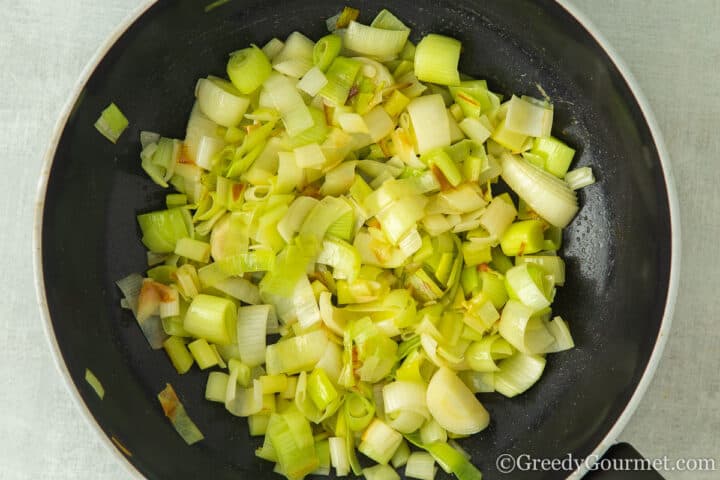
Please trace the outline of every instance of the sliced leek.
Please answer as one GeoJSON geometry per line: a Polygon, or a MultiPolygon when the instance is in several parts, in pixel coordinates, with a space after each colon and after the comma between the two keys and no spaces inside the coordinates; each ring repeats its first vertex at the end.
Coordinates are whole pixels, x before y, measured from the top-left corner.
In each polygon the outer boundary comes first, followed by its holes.
{"type": "MultiPolygon", "coordinates": [[[[231,53],[224,78],[209,76],[197,80],[196,98],[182,141],[144,130],[140,135],[140,166],[156,185],[177,191],[161,197],[164,206],[136,217],[147,254],[147,276],[131,275],[117,283],[123,294],[121,306],[131,311],[152,348],[163,348],[178,373],[209,369],[204,397],[222,404],[231,415],[248,418],[249,435],[266,437],[255,455],[275,463],[274,471],[292,479],[313,475],[361,475],[374,480],[398,479],[395,468],[404,466],[406,478],[433,479],[438,467],[462,480],[480,480],[480,473],[453,439],[482,431],[490,417],[474,393],[496,391],[507,396],[519,395],[539,380],[548,354],[574,348],[569,325],[551,309],[556,289],[570,282],[561,256],[562,232],[579,210],[576,190],[595,181],[589,166],[570,170],[575,150],[552,135],[553,104],[521,95],[506,97],[490,90],[486,81],[471,79],[458,71],[462,43],[450,37],[430,33],[415,45],[408,41],[409,27],[385,9],[368,26],[357,22],[359,11],[348,7],[327,22],[332,33],[315,42],[300,32],[231,53]],[[357,450],[378,464],[363,470],[357,450]],[[502,179],[513,192],[497,193],[497,180],[502,179]]],[[[186,440],[193,443],[202,437],[168,390],[162,405],[186,440]]],[[[114,141],[127,124],[122,115],[110,108],[97,126],[114,141]]]]}

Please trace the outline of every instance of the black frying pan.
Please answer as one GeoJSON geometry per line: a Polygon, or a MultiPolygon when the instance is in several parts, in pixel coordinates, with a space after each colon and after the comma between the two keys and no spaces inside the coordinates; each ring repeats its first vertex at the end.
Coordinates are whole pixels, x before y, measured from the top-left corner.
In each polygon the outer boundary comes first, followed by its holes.
{"type": "MultiPolygon", "coordinates": [[[[54,344],[80,396],[106,436],[116,438],[132,455],[127,458],[136,470],[149,478],[273,478],[271,465],[253,456],[256,440],[249,437],[244,420],[231,417],[221,405],[203,401],[205,375],[196,370],[179,377],[162,352],[151,351],[130,313],[121,310],[115,280],[145,268],[145,255],[134,219],[137,213],[162,207],[164,193],[140,171],[138,134],[141,129],[158,130],[165,135],[182,139],[196,79],[209,73],[223,75],[228,52],[298,30],[316,39],[324,33],[324,19],[340,10],[343,3],[325,0],[276,2],[235,0],[206,14],[200,1],[167,1],[157,2],[133,23],[100,60],[76,99],[51,154],[46,190],[41,186],[40,233],[36,241],[41,302],[46,303],[54,344]],[[155,395],[170,381],[207,439],[191,447],[185,445],[162,413],[155,395]],[[92,127],[99,113],[111,100],[119,104],[131,123],[116,146],[106,141],[92,127]],[[107,394],[101,402],[82,380],[87,366],[103,381],[107,394]]],[[[663,172],[663,151],[646,113],[617,61],[566,8],[551,1],[475,1],[405,0],[394,2],[354,1],[368,21],[380,8],[389,7],[413,28],[414,39],[428,32],[446,33],[463,40],[461,71],[488,80],[493,90],[539,96],[539,84],[555,102],[555,133],[578,149],[577,165],[592,165],[599,183],[580,192],[582,209],[566,233],[563,253],[568,265],[568,285],[559,291],[556,309],[570,323],[578,348],[550,356],[544,378],[526,394],[510,400],[493,393],[480,396],[493,418],[488,429],[462,443],[489,480],[502,477],[494,462],[503,453],[543,458],[583,457],[605,451],[624,425],[658,360],[662,337],[667,334],[676,274],[677,226],[667,171],[663,172]]],[[[515,472],[509,478],[563,478],[570,472],[515,472]]]]}

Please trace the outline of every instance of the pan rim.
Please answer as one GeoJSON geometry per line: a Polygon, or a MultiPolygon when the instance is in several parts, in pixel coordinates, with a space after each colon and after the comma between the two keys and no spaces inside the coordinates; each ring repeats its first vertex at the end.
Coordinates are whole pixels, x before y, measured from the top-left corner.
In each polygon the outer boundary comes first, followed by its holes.
{"type": "MultiPolygon", "coordinates": [[[[629,421],[647,390],[655,374],[669,335],[678,293],[681,257],[681,232],[678,197],[671,168],[671,161],[660,129],[652,109],[630,69],[600,31],[579,8],[571,4],[569,0],[555,0],[556,4],[566,11],[594,40],[615,66],[628,87],[643,116],[649,130],[660,160],[667,196],[670,221],[671,243],[669,278],[664,310],[654,347],[641,378],[637,384],[631,397],[609,431],[593,450],[587,458],[595,460],[582,463],[581,467],[569,476],[569,480],[578,479],[585,475],[615,442],[629,421]]],[[[42,235],[44,206],[50,174],[60,139],[74,106],[77,102],[83,89],[100,63],[120,38],[158,0],[143,0],[113,31],[95,52],[83,69],[70,94],[53,129],[44,157],[36,191],[32,238],[34,283],[45,336],[51,351],[54,364],[63,378],[63,382],[77,408],[91,429],[95,431],[101,442],[133,478],[145,478],[133,463],[120,452],[100,426],[79,393],[79,386],[73,381],[57,341],[47,301],[42,261],[42,235]]]]}
{"type": "Polygon", "coordinates": [[[663,315],[654,346],[642,376],[631,397],[612,427],[587,458],[594,459],[590,462],[584,461],[580,467],[567,478],[572,480],[581,479],[617,440],[639,405],[655,375],[659,363],[665,348],[671,327],[677,299],[681,261],[681,238],[680,211],[674,177],[672,173],[670,156],[665,144],[663,136],[651,107],[630,69],[614,48],[599,30],[579,8],[571,4],[569,0],[554,0],[557,4],[576,20],[605,52],[624,80],[638,105],[648,127],[660,160],[667,196],[670,221],[670,236],[671,246],[668,285],[663,315]]]}

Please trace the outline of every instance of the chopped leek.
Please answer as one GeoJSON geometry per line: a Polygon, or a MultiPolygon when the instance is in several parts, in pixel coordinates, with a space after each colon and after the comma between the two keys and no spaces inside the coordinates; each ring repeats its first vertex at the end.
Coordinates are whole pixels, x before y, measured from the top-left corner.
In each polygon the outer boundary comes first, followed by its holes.
{"type": "Polygon", "coordinates": [[[504,360],[500,363],[500,371],[495,374],[495,390],[507,397],[514,397],[524,392],[538,381],[544,370],[546,363],[546,359],[539,355],[529,355],[518,352],[511,357],[504,360]]]}
{"type": "Polygon", "coordinates": [[[342,41],[339,36],[331,34],[324,37],[319,40],[316,43],[313,50],[313,63],[321,72],[325,72],[330,66],[333,60],[337,57],[341,50],[342,46],[342,41]]]}
{"type": "Polygon", "coordinates": [[[222,345],[234,343],[236,337],[235,330],[237,310],[235,304],[229,300],[222,298],[204,294],[200,294],[195,297],[188,309],[184,319],[184,327],[187,332],[194,336],[222,345]]]}
{"type": "MultiPolygon", "coordinates": [[[[227,127],[234,127],[240,123],[249,106],[250,102],[249,98],[242,95],[240,91],[231,83],[217,77],[209,76],[208,78],[199,80],[196,89],[196,94],[200,110],[209,118],[217,124],[227,127]]],[[[244,76],[241,78],[248,78],[244,76]]]]}
{"type": "Polygon", "coordinates": [[[203,435],[188,415],[183,405],[178,398],[172,386],[168,383],[165,389],[160,392],[157,396],[165,415],[170,421],[175,429],[187,444],[191,445],[199,441],[205,439],[203,435]]]}
{"type": "Polygon", "coordinates": [[[592,171],[591,167],[583,167],[567,172],[565,175],[565,180],[570,188],[573,190],[577,190],[586,186],[592,185],[596,181],[592,171]]]}
{"type": "Polygon", "coordinates": [[[103,386],[93,372],[86,368],[85,373],[85,379],[101,400],[103,399],[105,394],[105,390],[103,386]]]}
{"type": "Polygon", "coordinates": [[[422,39],[417,45],[415,55],[415,72],[419,80],[442,85],[460,85],[460,80],[458,65],[461,48],[461,42],[452,38],[435,34],[429,34],[422,39]]]}
{"type": "Polygon", "coordinates": [[[403,439],[402,435],[377,418],[375,418],[362,435],[362,440],[357,449],[369,458],[380,464],[386,465],[390,460],[401,443],[403,439]]]}
{"type": "Polygon", "coordinates": [[[463,435],[476,433],[486,428],[489,423],[489,414],[468,388],[452,370],[442,366],[433,376],[428,386],[427,393],[427,402],[428,408],[434,419],[444,428],[450,432],[463,435]]]}
{"type": "Polygon", "coordinates": [[[127,127],[129,123],[127,119],[115,103],[111,103],[107,108],[102,111],[100,116],[94,126],[103,136],[113,143],[116,143],[120,136],[127,127]]]}
{"type": "MultiPolygon", "coordinates": [[[[276,463],[274,471],[294,480],[309,475],[363,475],[370,480],[397,480],[396,468],[404,466],[406,478],[434,479],[437,466],[463,480],[480,480],[480,474],[453,439],[478,432],[488,426],[489,414],[473,394],[496,391],[510,397],[529,389],[540,378],[548,355],[575,346],[568,324],[551,309],[556,290],[568,281],[561,256],[562,232],[579,210],[576,190],[595,181],[589,166],[569,171],[575,151],[551,135],[554,111],[551,102],[491,92],[486,81],[469,79],[458,71],[461,43],[453,38],[430,33],[415,45],[408,41],[410,29],[388,10],[382,10],[369,26],[357,22],[359,11],[348,7],[326,23],[332,33],[315,43],[300,32],[231,53],[226,66],[227,79],[210,76],[199,78],[183,141],[142,130],[140,166],[160,187],[175,189],[162,196],[166,208],[136,216],[147,253],[147,278],[134,273],[117,283],[123,294],[121,306],[130,310],[153,349],[164,348],[177,373],[216,366],[228,372],[208,372],[205,399],[221,403],[231,415],[248,418],[249,435],[266,437],[256,456],[276,463]],[[379,464],[362,470],[356,449],[379,464]],[[498,193],[494,184],[503,179],[512,192],[498,193]],[[408,442],[425,451],[411,453],[408,442]]],[[[162,400],[167,414],[189,443],[202,438],[172,393],[162,400]]],[[[98,128],[114,142],[128,123],[113,104],[101,117],[98,128]]]]}
{"type": "Polygon", "coordinates": [[[435,460],[431,454],[426,452],[412,452],[408,458],[405,468],[405,473],[406,477],[419,479],[422,480],[433,480],[435,476],[437,469],[435,466],[435,460]]]}
{"type": "Polygon", "coordinates": [[[227,73],[232,83],[239,92],[246,95],[251,93],[258,89],[269,77],[272,70],[271,65],[265,53],[253,44],[252,46],[232,53],[227,65],[227,73]]]}
{"type": "Polygon", "coordinates": [[[419,97],[411,101],[407,108],[412,124],[418,149],[418,153],[422,154],[435,148],[449,146],[450,144],[450,128],[444,102],[441,95],[436,94],[419,97]]]}

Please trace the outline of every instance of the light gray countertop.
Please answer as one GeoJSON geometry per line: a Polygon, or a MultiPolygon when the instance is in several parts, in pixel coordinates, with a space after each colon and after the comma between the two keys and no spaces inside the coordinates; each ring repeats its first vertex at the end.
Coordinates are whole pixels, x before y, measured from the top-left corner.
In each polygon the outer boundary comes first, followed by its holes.
{"type": "MultiPolygon", "coordinates": [[[[35,296],[32,268],[31,236],[37,179],[52,128],[84,65],[100,45],[141,0],[26,0],[21,2],[2,0],[4,20],[0,35],[0,142],[4,169],[0,179],[0,273],[0,290],[4,295],[0,309],[0,478],[85,479],[128,479],[127,472],[104,447],[78,412],[52,360],[45,340],[35,296]]],[[[605,36],[630,67],[655,112],[670,153],[680,201],[683,236],[682,279],[671,335],[655,378],[630,423],[620,437],[649,457],[689,458],[714,457],[720,470],[720,317],[720,264],[717,253],[720,236],[720,96],[717,91],[720,75],[720,2],[713,0],[624,0],[574,0],[605,36]]],[[[718,478],[719,473],[664,472],[668,479],[718,478]]]]}

